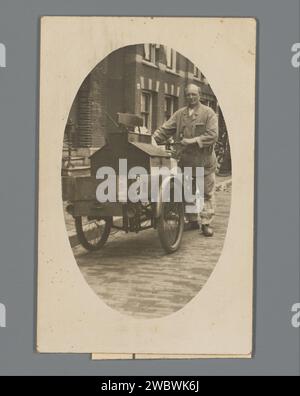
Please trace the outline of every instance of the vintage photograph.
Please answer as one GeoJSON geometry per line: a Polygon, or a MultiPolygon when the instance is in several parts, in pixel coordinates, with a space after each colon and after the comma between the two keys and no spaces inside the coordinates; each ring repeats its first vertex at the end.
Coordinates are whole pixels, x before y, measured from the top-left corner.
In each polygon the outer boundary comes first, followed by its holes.
{"type": "Polygon", "coordinates": [[[41,24],[41,69],[39,161],[38,310],[37,349],[41,352],[90,352],[96,358],[127,356],[139,358],[146,356],[231,356],[250,357],[252,349],[252,305],[254,170],[255,70],[255,20],[244,18],[58,17],[43,17],[41,24]]]}
{"type": "Polygon", "coordinates": [[[138,317],[152,318],[168,315],[182,308],[202,289],[217,263],[226,233],[231,202],[231,172],[230,139],[219,103],[209,83],[199,67],[173,48],[158,43],[146,43],[122,47],[112,52],[91,71],[82,83],[73,102],[65,128],[62,158],[62,186],[65,221],[70,243],[77,263],[88,284],[105,303],[121,312],[138,317]],[[203,205],[193,213],[186,213],[184,202],[162,202],[158,198],[155,203],[148,190],[144,199],[140,195],[133,203],[125,190],[134,182],[125,173],[121,202],[114,198],[112,203],[107,196],[101,203],[97,197],[97,189],[106,176],[98,177],[101,167],[112,167],[116,175],[113,185],[120,177],[119,160],[127,161],[127,168],[144,167],[146,175],[151,176],[162,168],[170,169],[170,175],[159,178],[158,190],[166,189],[167,176],[170,184],[174,183],[172,169],[176,165],[181,168],[190,167],[193,176],[197,167],[203,170],[203,205]]]}

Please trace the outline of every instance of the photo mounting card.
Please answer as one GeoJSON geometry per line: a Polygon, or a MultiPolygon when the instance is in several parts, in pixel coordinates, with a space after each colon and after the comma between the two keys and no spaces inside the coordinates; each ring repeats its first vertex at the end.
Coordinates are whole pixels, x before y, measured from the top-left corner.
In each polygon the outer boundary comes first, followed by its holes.
{"type": "Polygon", "coordinates": [[[39,352],[92,353],[93,359],[252,357],[255,121],[256,20],[252,18],[154,17],[64,17],[51,16],[41,18],[38,232],[38,277],[37,348],[39,352]]]}

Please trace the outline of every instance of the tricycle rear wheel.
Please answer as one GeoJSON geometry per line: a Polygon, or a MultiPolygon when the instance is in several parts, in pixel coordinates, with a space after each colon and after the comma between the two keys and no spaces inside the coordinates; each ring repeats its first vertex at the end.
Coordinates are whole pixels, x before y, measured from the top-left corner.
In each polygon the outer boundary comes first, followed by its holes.
{"type": "Polygon", "coordinates": [[[92,218],[88,216],[75,216],[75,225],[78,238],[79,242],[85,249],[90,251],[94,251],[98,250],[102,248],[106,242],[110,233],[112,222],[112,217],[98,218],[92,218]]]}

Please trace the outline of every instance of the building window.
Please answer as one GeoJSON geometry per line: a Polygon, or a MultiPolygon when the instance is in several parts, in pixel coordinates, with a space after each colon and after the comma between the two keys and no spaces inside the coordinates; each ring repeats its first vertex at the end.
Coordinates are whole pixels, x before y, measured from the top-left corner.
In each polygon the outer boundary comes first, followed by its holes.
{"type": "Polygon", "coordinates": [[[201,103],[211,108],[216,112],[217,110],[217,104],[215,100],[213,99],[209,99],[203,98],[202,100],[201,98],[201,103]]]}
{"type": "Polygon", "coordinates": [[[166,65],[168,69],[173,71],[176,72],[176,50],[175,52],[172,48],[166,47],[165,48],[167,64],[166,65]]]}
{"type": "Polygon", "coordinates": [[[175,96],[171,96],[167,95],[169,96],[165,96],[164,105],[164,110],[165,120],[168,120],[177,109],[178,107],[178,102],[176,97],[175,96]]]}
{"type": "Polygon", "coordinates": [[[202,75],[199,69],[194,65],[194,70],[193,72],[194,78],[201,80],[202,75]]]}
{"type": "Polygon", "coordinates": [[[146,91],[142,91],[141,98],[141,115],[143,119],[143,126],[149,131],[151,130],[152,110],[152,97],[151,93],[146,91]]]}
{"type": "Polygon", "coordinates": [[[145,60],[154,64],[156,63],[156,51],[157,45],[155,44],[144,44],[144,54],[143,56],[144,60],[145,60]]]}

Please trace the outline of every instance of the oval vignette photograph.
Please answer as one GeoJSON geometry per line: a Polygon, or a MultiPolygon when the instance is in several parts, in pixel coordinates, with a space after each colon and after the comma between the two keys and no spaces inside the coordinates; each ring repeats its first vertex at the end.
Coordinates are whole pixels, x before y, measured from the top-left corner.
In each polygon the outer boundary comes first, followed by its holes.
{"type": "Polygon", "coordinates": [[[98,63],[81,84],[72,104],[65,128],[62,157],[62,198],[66,229],[75,260],[86,282],[103,302],[118,312],[138,318],[159,318],[172,314],[185,307],[202,289],[217,265],[224,245],[230,212],[231,196],[231,166],[230,139],[218,100],[201,68],[175,49],[161,44],[150,43],[126,46],[116,50],[98,63]]]}

